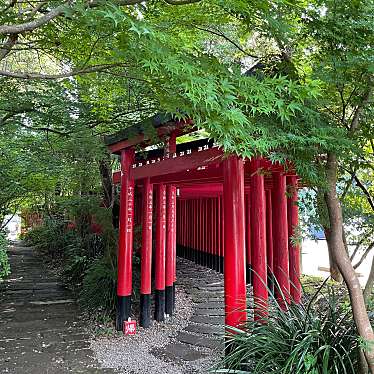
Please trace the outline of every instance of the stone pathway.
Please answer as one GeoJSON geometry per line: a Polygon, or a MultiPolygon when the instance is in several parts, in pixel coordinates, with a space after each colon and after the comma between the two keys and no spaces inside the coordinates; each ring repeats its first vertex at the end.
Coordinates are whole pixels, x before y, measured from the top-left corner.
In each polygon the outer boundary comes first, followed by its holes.
{"type": "MultiPolygon", "coordinates": [[[[91,348],[91,338],[87,333],[83,322],[79,318],[78,308],[69,291],[63,287],[60,280],[33,252],[31,248],[24,247],[19,243],[10,247],[9,252],[12,274],[6,281],[0,284],[0,373],[29,373],[33,374],[54,373],[140,373],[139,368],[132,367],[130,359],[125,367],[113,366],[118,369],[101,368],[91,348]]],[[[188,260],[178,259],[178,285],[188,300],[188,316],[177,331],[165,338],[165,345],[150,347],[146,354],[152,356],[155,363],[161,363],[163,373],[207,373],[214,361],[219,359],[223,346],[224,323],[223,276],[215,271],[196,265],[188,260]]],[[[123,340],[124,347],[119,354],[124,355],[130,341],[123,340]]],[[[161,372],[156,368],[144,372],[157,374],[161,372]]],[[[114,346],[118,346],[118,338],[114,338],[114,346]]],[[[145,340],[148,332],[144,329],[145,340]]],[[[155,328],[163,330],[163,325],[155,328]]],[[[99,337],[96,342],[101,343],[99,337]]]]}
{"type": "Polygon", "coordinates": [[[7,373],[27,374],[58,373],[113,373],[113,370],[97,369],[98,364],[93,357],[93,352],[89,349],[90,343],[89,337],[85,332],[83,324],[79,319],[78,309],[70,293],[61,285],[60,281],[42,262],[33,252],[31,248],[22,247],[20,243],[10,246],[9,255],[12,273],[4,283],[0,284],[0,373],[7,373]]]}
{"type": "Polygon", "coordinates": [[[185,259],[177,258],[177,282],[176,313],[170,318],[161,323],[153,322],[151,327],[147,329],[139,328],[135,336],[127,336],[119,335],[111,337],[104,337],[94,340],[92,346],[103,366],[114,368],[121,374],[204,374],[211,373],[211,369],[220,361],[223,350],[224,321],[223,276],[215,271],[205,268],[185,259]]]}
{"type": "Polygon", "coordinates": [[[197,265],[190,261],[183,259],[178,259],[178,285],[182,286],[193,302],[193,314],[188,324],[183,330],[179,332],[174,341],[163,348],[163,350],[157,352],[157,355],[162,356],[175,362],[192,361],[200,360],[209,357],[209,355],[219,355],[223,348],[224,322],[223,275],[216,272],[210,269],[197,265]]]}

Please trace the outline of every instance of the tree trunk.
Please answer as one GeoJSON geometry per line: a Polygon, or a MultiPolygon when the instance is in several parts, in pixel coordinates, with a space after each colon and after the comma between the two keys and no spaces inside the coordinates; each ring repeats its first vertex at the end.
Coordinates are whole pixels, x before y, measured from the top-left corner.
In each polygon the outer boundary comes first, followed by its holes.
{"type": "Polygon", "coordinates": [[[366,285],[364,291],[364,295],[365,303],[367,306],[369,299],[369,298],[372,292],[374,284],[374,258],[373,256],[372,262],[371,269],[366,285]]]}
{"type": "Polygon", "coordinates": [[[374,374],[374,334],[370,322],[366,308],[363,293],[357,276],[344,245],[343,238],[343,221],[341,205],[336,192],[337,170],[337,159],[335,154],[329,152],[326,167],[327,181],[329,190],[325,195],[325,199],[329,217],[330,225],[330,241],[331,245],[329,249],[332,251],[332,256],[335,260],[347,286],[350,298],[353,316],[359,334],[367,343],[367,349],[364,353],[370,370],[374,374]]]}
{"type": "Polygon", "coordinates": [[[333,243],[331,241],[331,233],[329,228],[324,228],[324,231],[327,244],[328,247],[329,261],[330,274],[331,278],[337,282],[341,283],[343,280],[343,278],[338,267],[337,263],[334,258],[333,253],[332,247],[333,243]]]}
{"type": "Polygon", "coordinates": [[[103,159],[99,161],[99,167],[101,178],[103,193],[104,196],[103,201],[105,207],[108,208],[112,208],[113,206],[113,191],[112,172],[110,164],[110,158],[108,157],[103,159]]]}

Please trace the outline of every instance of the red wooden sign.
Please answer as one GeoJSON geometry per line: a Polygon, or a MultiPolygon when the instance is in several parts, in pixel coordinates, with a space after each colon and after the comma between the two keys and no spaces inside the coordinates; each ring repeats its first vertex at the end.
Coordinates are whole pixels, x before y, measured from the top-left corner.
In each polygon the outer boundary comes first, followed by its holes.
{"type": "Polygon", "coordinates": [[[135,320],[131,320],[131,318],[129,318],[128,321],[125,321],[123,327],[123,333],[126,335],[135,335],[136,333],[136,322],[135,320]]]}

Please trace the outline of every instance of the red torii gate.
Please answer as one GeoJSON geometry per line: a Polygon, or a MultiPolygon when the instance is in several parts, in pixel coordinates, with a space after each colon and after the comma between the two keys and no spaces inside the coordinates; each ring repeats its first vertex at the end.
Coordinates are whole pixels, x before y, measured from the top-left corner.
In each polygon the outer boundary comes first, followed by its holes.
{"type": "Polygon", "coordinates": [[[132,277],[132,263],[135,187],[140,187],[142,203],[141,288],[140,311],[140,325],[147,328],[150,324],[152,257],[155,264],[155,318],[158,322],[164,319],[164,314],[173,314],[176,274],[176,254],[224,273],[225,307],[225,325],[237,327],[246,320],[246,283],[252,282],[255,305],[255,318],[262,318],[268,303],[268,286],[273,287],[275,280],[281,291],[277,292],[279,303],[300,302],[301,295],[300,274],[300,247],[291,239],[298,224],[297,190],[298,178],[291,167],[287,169],[264,158],[243,159],[235,155],[227,155],[210,140],[206,139],[176,145],[176,137],[192,130],[191,122],[159,121],[153,123],[158,135],[166,139],[166,147],[135,153],[135,146],[146,148],[151,142],[140,128],[107,143],[110,151],[121,156],[121,171],[113,174],[114,183],[121,183],[118,264],[118,296],[117,329],[121,330],[131,311],[132,277]],[[153,224],[155,220],[155,248],[152,248],[153,224]]]}

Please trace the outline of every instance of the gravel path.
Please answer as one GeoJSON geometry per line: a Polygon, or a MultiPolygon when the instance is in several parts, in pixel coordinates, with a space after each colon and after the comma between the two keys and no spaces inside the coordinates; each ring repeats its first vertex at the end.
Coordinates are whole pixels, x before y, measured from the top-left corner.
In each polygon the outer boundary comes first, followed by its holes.
{"type": "Polygon", "coordinates": [[[223,276],[216,272],[183,259],[178,259],[178,280],[176,298],[176,314],[164,323],[155,323],[148,329],[138,328],[136,336],[119,336],[108,338],[98,338],[92,342],[91,347],[103,368],[114,368],[118,373],[131,374],[189,374],[208,373],[210,368],[218,361],[223,348],[224,320],[223,287],[223,276]]]}

